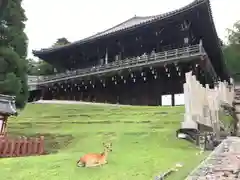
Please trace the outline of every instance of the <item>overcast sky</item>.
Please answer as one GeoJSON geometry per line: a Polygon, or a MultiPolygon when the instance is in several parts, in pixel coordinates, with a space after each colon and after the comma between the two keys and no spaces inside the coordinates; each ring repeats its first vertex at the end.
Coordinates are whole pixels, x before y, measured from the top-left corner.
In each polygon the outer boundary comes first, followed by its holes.
{"type": "MultiPolygon", "coordinates": [[[[23,8],[25,9],[28,20],[26,23],[26,27],[25,31],[29,39],[29,57],[32,57],[32,49],[38,50],[42,48],[46,48],[51,46],[55,42],[57,38],[65,37],[70,41],[76,41],[111,27],[136,15],[139,16],[147,16],[160,14],[177,9],[186,5],[194,0],[123,0],[119,1],[109,0],[86,0],[88,1],[77,0],[23,0],[23,8]]],[[[240,19],[240,13],[239,9],[240,5],[240,0],[211,0],[211,4],[215,23],[218,34],[221,39],[225,39],[226,35],[226,28],[231,28],[234,22],[240,19]]]]}

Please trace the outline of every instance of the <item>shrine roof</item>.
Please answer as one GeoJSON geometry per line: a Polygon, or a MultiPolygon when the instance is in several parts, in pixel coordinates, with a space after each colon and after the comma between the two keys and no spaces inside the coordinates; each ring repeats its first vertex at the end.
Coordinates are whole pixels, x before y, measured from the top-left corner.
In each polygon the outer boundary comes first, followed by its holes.
{"type": "MultiPolygon", "coordinates": [[[[37,51],[35,50],[32,51],[35,56],[38,56],[42,54],[46,54],[68,48],[83,44],[108,36],[115,34],[119,32],[126,31],[146,25],[150,24],[154,22],[158,21],[175,16],[186,11],[192,10],[193,8],[198,6],[206,2],[209,7],[210,5],[209,0],[196,0],[191,3],[183,7],[173,11],[166,13],[153,16],[139,17],[141,16],[135,16],[115,26],[104,31],[103,31],[91,36],[75,42],[60,46],[43,49],[37,51]]],[[[211,11],[210,14],[211,16],[211,11]]]]}
{"type": "Polygon", "coordinates": [[[15,97],[13,96],[11,96],[0,94],[0,114],[3,115],[8,115],[6,116],[13,115],[17,115],[17,112],[15,104],[15,97]]]}

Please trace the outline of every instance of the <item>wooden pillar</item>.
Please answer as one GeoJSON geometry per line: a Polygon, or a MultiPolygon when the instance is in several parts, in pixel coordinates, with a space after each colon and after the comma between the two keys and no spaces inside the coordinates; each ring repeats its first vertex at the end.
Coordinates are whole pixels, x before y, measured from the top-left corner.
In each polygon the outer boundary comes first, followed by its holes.
{"type": "Polygon", "coordinates": [[[40,100],[43,100],[45,95],[46,87],[43,87],[41,91],[41,95],[40,100]]]}
{"type": "Polygon", "coordinates": [[[106,48],[105,59],[105,64],[108,64],[108,48],[106,48]]]}
{"type": "Polygon", "coordinates": [[[8,117],[4,115],[0,115],[0,122],[1,120],[0,125],[0,135],[4,135],[6,133],[7,123],[7,119],[8,117]]]}
{"type": "Polygon", "coordinates": [[[120,59],[123,60],[125,57],[124,50],[125,52],[124,45],[122,45],[121,48],[121,55],[120,59]]]}
{"type": "Polygon", "coordinates": [[[4,116],[0,115],[0,135],[4,134],[3,133],[4,123],[4,116]]]}

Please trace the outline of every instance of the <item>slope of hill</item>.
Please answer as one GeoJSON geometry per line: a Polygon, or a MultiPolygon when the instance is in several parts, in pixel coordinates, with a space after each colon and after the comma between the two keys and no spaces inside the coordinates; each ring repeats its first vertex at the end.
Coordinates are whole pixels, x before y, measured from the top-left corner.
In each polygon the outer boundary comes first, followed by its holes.
{"type": "Polygon", "coordinates": [[[8,132],[13,136],[31,136],[44,135],[46,140],[46,151],[50,154],[43,156],[1,159],[1,179],[16,180],[28,180],[32,179],[37,180],[47,179],[52,180],[71,180],[75,179],[88,180],[120,180],[124,179],[139,180],[153,179],[157,175],[172,167],[177,163],[183,163],[181,170],[172,175],[169,179],[181,180],[203,159],[205,155],[196,156],[197,149],[194,145],[182,140],[178,140],[175,135],[178,128],[183,117],[183,107],[148,107],[126,106],[66,105],[40,104],[33,104],[27,106],[25,110],[16,118],[11,118],[9,121],[8,132]],[[95,152],[99,152],[103,151],[102,142],[111,141],[113,145],[113,150],[109,156],[109,163],[102,167],[97,167],[88,169],[76,167],[76,162],[83,153],[95,152]]]}

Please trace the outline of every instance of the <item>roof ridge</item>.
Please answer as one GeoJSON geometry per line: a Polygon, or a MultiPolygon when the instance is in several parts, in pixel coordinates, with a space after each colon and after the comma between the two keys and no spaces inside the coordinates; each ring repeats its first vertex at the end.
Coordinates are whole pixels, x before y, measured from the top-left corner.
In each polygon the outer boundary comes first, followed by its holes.
{"type": "Polygon", "coordinates": [[[33,51],[34,54],[39,53],[37,52],[41,53],[41,51],[53,51],[67,47],[72,46],[70,45],[75,45],[87,42],[89,39],[89,41],[93,39],[95,38],[93,37],[100,38],[109,34],[110,33],[104,34],[104,33],[122,25],[127,22],[133,19],[142,18],[149,18],[149,20],[147,21],[138,23],[129,27],[114,31],[111,33],[110,34],[123,30],[126,30],[135,27],[139,25],[143,25],[152,21],[166,18],[170,16],[173,16],[184,11],[199,5],[200,4],[207,2],[209,2],[209,0],[195,0],[190,3],[186,5],[175,10],[160,14],[151,16],[135,16],[126,20],[126,21],[120,23],[112,27],[101,32],[99,32],[93,35],[71,43],[63,46],[53,48],[43,49],[39,51],[33,51]],[[102,34],[104,35],[101,35],[102,34]]]}
{"type": "Polygon", "coordinates": [[[138,16],[134,16],[134,17],[128,19],[123,22],[120,23],[112,27],[102,31],[90,36],[83,39],[81,40],[88,39],[95,36],[99,34],[101,34],[115,28],[122,25],[130,20],[131,20],[137,17],[138,16]]]}

